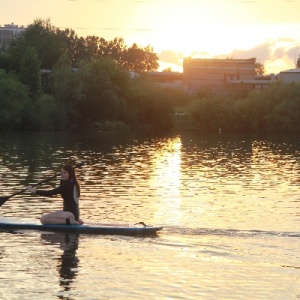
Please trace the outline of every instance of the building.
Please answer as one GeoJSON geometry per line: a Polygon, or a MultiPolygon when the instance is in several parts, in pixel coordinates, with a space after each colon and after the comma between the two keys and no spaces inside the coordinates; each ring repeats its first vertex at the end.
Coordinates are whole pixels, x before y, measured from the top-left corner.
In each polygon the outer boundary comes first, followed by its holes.
{"type": "Polygon", "coordinates": [[[20,28],[19,26],[12,23],[10,24],[5,24],[4,26],[0,26],[0,50],[5,50],[8,46],[11,41],[15,38],[15,36],[22,32],[26,30],[26,28],[22,26],[20,28]]]}
{"type": "Polygon", "coordinates": [[[300,68],[295,68],[297,69],[292,69],[284,71],[281,71],[278,75],[278,80],[283,81],[285,83],[289,83],[300,82],[300,68]]]}
{"type": "Polygon", "coordinates": [[[183,83],[189,90],[196,91],[203,89],[215,90],[230,85],[246,85],[254,87],[258,83],[255,79],[255,66],[256,60],[255,58],[247,59],[201,59],[185,58],[183,62],[183,83]]]}

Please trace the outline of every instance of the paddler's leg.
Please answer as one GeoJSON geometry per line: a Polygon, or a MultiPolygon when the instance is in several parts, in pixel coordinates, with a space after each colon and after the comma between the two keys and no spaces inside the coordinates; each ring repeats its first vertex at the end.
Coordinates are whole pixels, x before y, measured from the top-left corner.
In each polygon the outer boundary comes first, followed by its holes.
{"type": "Polygon", "coordinates": [[[64,225],[68,223],[68,222],[71,224],[80,224],[80,223],[76,221],[74,216],[71,212],[65,211],[56,211],[48,214],[43,215],[40,220],[42,224],[64,224],[64,225]]]}

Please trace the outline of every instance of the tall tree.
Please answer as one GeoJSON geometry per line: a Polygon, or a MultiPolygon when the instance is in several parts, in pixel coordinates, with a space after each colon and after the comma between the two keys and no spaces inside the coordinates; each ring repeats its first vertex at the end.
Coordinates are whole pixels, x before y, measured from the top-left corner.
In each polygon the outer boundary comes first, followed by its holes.
{"type": "Polygon", "coordinates": [[[10,68],[19,71],[21,58],[26,48],[33,47],[36,51],[41,62],[41,68],[46,69],[52,69],[64,52],[68,52],[69,57],[73,67],[77,67],[82,60],[88,62],[104,56],[123,66],[129,71],[135,71],[137,72],[155,70],[159,67],[157,55],[153,52],[153,48],[149,46],[143,48],[139,47],[135,44],[128,48],[122,38],[115,38],[108,42],[104,38],[100,38],[96,36],[78,37],[74,30],[70,29],[61,30],[51,24],[50,19],[44,20],[40,19],[36,19],[33,24],[29,25],[26,31],[13,41],[9,48],[9,56],[11,60],[10,68]]]}
{"type": "Polygon", "coordinates": [[[255,64],[255,73],[256,75],[260,75],[260,76],[265,74],[265,69],[264,65],[258,62],[256,63],[255,64]]]}
{"type": "Polygon", "coordinates": [[[85,44],[84,42],[85,50],[85,55],[84,59],[86,62],[90,62],[93,59],[97,58],[98,52],[98,37],[94,36],[87,36],[85,39],[85,44]]]}
{"type": "Polygon", "coordinates": [[[30,100],[28,96],[28,88],[14,77],[7,75],[4,70],[0,70],[0,125],[0,129],[21,129],[23,127],[26,116],[32,110],[32,106],[30,100]]]}
{"type": "Polygon", "coordinates": [[[80,100],[81,92],[81,84],[78,79],[78,71],[74,71],[71,67],[70,60],[66,52],[59,60],[55,66],[51,74],[51,82],[52,80],[51,88],[51,92],[52,96],[56,99],[61,106],[65,113],[67,119],[66,121],[72,126],[76,126],[79,113],[77,107],[80,100]]]}
{"type": "Polygon", "coordinates": [[[60,30],[51,24],[50,19],[44,20],[36,19],[33,24],[29,25],[25,32],[23,33],[10,44],[9,50],[10,56],[12,60],[13,68],[18,71],[20,66],[19,62],[20,62],[23,53],[27,47],[33,47],[38,55],[40,59],[41,63],[41,68],[46,69],[51,69],[55,64],[58,60],[61,55],[67,48],[66,37],[64,33],[60,30]]]}
{"type": "Polygon", "coordinates": [[[64,35],[66,42],[66,51],[70,60],[71,66],[73,67],[77,67],[79,62],[84,59],[85,55],[85,42],[84,38],[81,37],[80,39],[73,29],[66,28],[63,32],[62,34],[64,35]]]}
{"type": "Polygon", "coordinates": [[[25,51],[23,56],[21,60],[19,75],[19,78],[21,82],[27,86],[28,86],[32,99],[35,100],[41,95],[42,91],[40,63],[40,61],[37,54],[35,49],[32,47],[28,47],[25,51]]]}
{"type": "Polygon", "coordinates": [[[296,68],[300,68],[300,54],[299,57],[297,61],[296,68]]]}
{"type": "Polygon", "coordinates": [[[99,40],[99,57],[102,56],[108,57],[115,62],[121,65],[123,61],[126,48],[125,41],[121,38],[114,38],[114,39],[110,41],[106,41],[106,40],[102,38],[100,39],[99,40]]]}
{"type": "Polygon", "coordinates": [[[5,69],[8,73],[9,69],[9,55],[8,57],[7,53],[3,52],[0,51],[0,69],[5,69]]]}
{"type": "Polygon", "coordinates": [[[128,75],[122,67],[106,57],[102,57],[89,63],[83,63],[79,70],[80,82],[82,83],[81,100],[80,98],[79,108],[81,116],[81,121],[83,124],[87,124],[99,121],[115,119],[124,108],[123,94],[127,88],[128,80],[128,75]]]}
{"type": "Polygon", "coordinates": [[[129,71],[139,72],[156,70],[159,66],[158,62],[158,58],[157,54],[153,52],[153,48],[148,45],[147,47],[141,48],[135,43],[125,51],[123,61],[124,59],[123,64],[125,68],[129,71]]]}

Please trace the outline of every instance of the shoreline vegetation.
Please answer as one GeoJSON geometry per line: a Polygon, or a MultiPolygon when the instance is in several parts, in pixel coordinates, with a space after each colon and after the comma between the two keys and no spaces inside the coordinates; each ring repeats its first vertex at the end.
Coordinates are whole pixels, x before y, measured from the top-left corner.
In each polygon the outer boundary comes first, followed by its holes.
{"type": "Polygon", "coordinates": [[[23,130],[77,130],[85,128],[94,128],[101,131],[114,130],[129,130],[176,131],[182,130],[252,132],[277,132],[300,133],[300,83],[286,84],[277,82],[262,90],[229,89],[216,91],[203,91],[191,94],[183,89],[163,86],[154,80],[145,76],[145,72],[158,69],[158,58],[150,46],[141,48],[134,44],[130,47],[125,46],[124,41],[117,38],[111,41],[106,41],[102,38],[91,36],[84,39],[80,37],[71,29],[60,30],[52,25],[49,20],[37,20],[4,50],[0,51],[0,131],[23,130]],[[41,76],[41,69],[51,70],[51,74],[48,78],[41,76]],[[132,72],[137,75],[131,76],[132,72]]]}

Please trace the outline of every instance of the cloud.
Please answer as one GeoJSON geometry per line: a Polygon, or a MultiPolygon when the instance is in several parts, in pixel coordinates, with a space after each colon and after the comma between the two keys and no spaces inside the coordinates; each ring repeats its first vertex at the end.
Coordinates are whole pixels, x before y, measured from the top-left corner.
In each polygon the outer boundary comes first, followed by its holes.
{"type": "MultiPolygon", "coordinates": [[[[256,58],[256,61],[264,65],[267,74],[272,73],[276,74],[284,70],[295,68],[297,60],[300,56],[300,42],[290,38],[279,38],[281,39],[268,40],[252,48],[245,50],[236,49],[229,53],[225,54],[220,54],[217,56],[211,57],[208,52],[196,52],[191,53],[190,57],[197,58],[226,58],[241,59],[256,58]]],[[[171,50],[165,50],[158,54],[161,68],[171,67],[172,71],[182,71],[182,65],[184,54],[179,52],[175,52],[171,50]]]]}
{"type": "Polygon", "coordinates": [[[261,48],[255,47],[257,55],[255,56],[260,63],[264,64],[267,73],[274,73],[276,74],[283,70],[292,69],[296,67],[296,63],[298,58],[300,54],[300,42],[290,39],[280,39],[276,40],[271,40],[266,43],[261,48]],[[264,53],[268,52],[267,57],[264,53]]]}
{"type": "Polygon", "coordinates": [[[253,48],[246,50],[233,50],[230,54],[230,55],[232,58],[241,59],[256,58],[258,62],[262,63],[267,60],[270,55],[271,51],[270,46],[268,43],[264,43],[253,48]]]}
{"type": "Polygon", "coordinates": [[[159,54],[159,58],[160,60],[165,62],[166,63],[171,63],[175,64],[180,62],[180,59],[181,61],[183,57],[183,53],[181,51],[180,53],[172,51],[173,50],[164,50],[159,54]]]}

